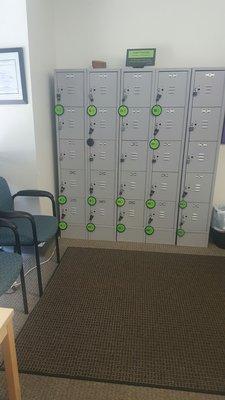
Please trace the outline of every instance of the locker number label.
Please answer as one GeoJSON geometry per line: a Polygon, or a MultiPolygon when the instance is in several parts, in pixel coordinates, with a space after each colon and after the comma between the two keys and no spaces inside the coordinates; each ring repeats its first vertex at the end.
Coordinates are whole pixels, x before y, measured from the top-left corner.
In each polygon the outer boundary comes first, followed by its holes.
{"type": "Polygon", "coordinates": [[[87,114],[90,116],[95,116],[97,114],[97,110],[96,106],[92,105],[89,105],[87,109],[87,114]]]}
{"type": "Polygon", "coordinates": [[[67,197],[63,195],[60,195],[58,198],[58,204],[63,205],[67,203],[67,197]]]}
{"type": "Polygon", "coordinates": [[[145,227],[145,231],[146,235],[150,235],[149,236],[153,235],[154,231],[154,228],[151,226],[149,225],[145,227]]]}
{"type": "Polygon", "coordinates": [[[186,200],[182,200],[179,202],[179,206],[181,209],[185,209],[187,206],[187,201],[186,200]]]}
{"type": "Polygon", "coordinates": [[[60,221],[58,225],[60,230],[64,231],[65,230],[67,229],[68,225],[65,221],[60,221]]]}
{"type": "Polygon", "coordinates": [[[63,105],[59,104],[55,105],[55,106],[54,110],[56,115],[59,116],[63,115],[64,113],[64,109],[63,105]]]}
{"type": "Polygon", "coordinates": [[[151,139],[149,143],[149,147],[154,150],[158,149],[160,145],[160,141],[158,139],[152,138],[154,139],[151,139]]]}
{"type": "Polygon", "coordinates": [[[90,206],[94,206],[95,205],[97,201],[95,197],[93,196],[89,196],[87,200],[87,202],[90,206]]]}
{"type": "Polygon", "coordinates": [[[129,111],[127,106],[123,105],[122,105],[118,108],[118,112],[121,117],[123,117],[127,116],[127,115],[129,111]]]}
{"type": "Polygon", "coordinates": [[[182,237],[186,234],[185,233],[184,229],[180,228],[178,229],[177,230],[177,235],[178,237],[182,237]]]}
{"type": "Polygon", "coordinates": [[[151,111],[154,116],[157,116],[161,115],[162,111],[162,107],[159,105],[157,104],[153,106],[151,110],[151,111]]]}
{"type": "Polygon", "coordinates": [[[118,233],[122,233],[125,232],[126,228],[124,224],[117,224],[117,225],[116,229],[118,233]]]}
{"type": "Polygon", "coordinates": [[[116,200],[116,204],[119,208],[120,207],[124,206],[126,201],[125,200],[123,197],[118,197],[116,200]]]}
{"type": "Polygon", "coordinates": [[[87,231],[90,232],[94,232],[96,228],[95,224],[91,223],[88,223],[86,226],[87,231]]]}
{"type": "Polygon", "coordinates": [[[152,199],[148,199],[145,204],[146,204],[147,208],[152,209],[156,206],[156,201],[152,199]]]}

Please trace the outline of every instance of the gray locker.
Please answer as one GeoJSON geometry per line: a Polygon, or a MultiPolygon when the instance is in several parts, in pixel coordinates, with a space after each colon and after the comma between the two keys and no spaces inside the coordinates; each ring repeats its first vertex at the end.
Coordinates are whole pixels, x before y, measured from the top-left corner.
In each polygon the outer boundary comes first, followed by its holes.
{"type": "Polygon", "coordinates": [[[209,172],[209,173],[214,171],[215,162],[217,150],[217,142],[190,142],[189,145],[187,160],[187,172],[209,172]]]}
{"type": "Polygon", "coordinates": [[[73,139],[84,139],[84,108],[66,107],[64,109],[64,113],[62,116],[58,117],[58,133],[60,138],[73,139]]]}
{"type": "Polygon", "coordinates": [[[88,234],[88,239],[91,240],[111,241],[115,241],[116,239],[116,234],[115,229],[114,227],[110,227],[96,226],[94,232],[88,234]]]}
{"type": "Polygon", "coordinates": [[[113,170],[115,169],[116,157],[115,159],[116,153],[116,142],[114,141],[100,140],[96,140],[95,139],[93,147],[89,147],[89,160],[91,168],[92,169],[103,170],[113,170]]]}
{"type": "Polygon", "coordinates": [[[119,182],[119,195],[129,199],[144,199],[145,193],[145,174],[147,173],[140,171],[121,171],[121,176],[119,182]]]}
{"type": "Polygon", "coordinates": [[[85,239],[87,238],[86,234],[86,230],[85,225],[69,224],[66,230],[65,231],[61,231],[61,237],[75,239],[85,239]]]}
{"type": "Polygon", "coordinates": [[[129,111],[128,115],[122,119],[121,128],[121,134],[122,140],[148,140],[149,130],[150,108],[130,108],[129,111]]]}
{"type": "Polygon", "coordinates": [[[186,103],[187,95],[186,90],[187,92],[188,76],[188,71],[158,71],[157,95],[157,99],[160,105],[164,107],[184,107],[186,103]]]}
{"type": "Polygon", "coordinates": [[[200,107],[221,106],[223,101],[224,87],[225,71],[213,70],[197,70],[195,72],[195,76],[193,92],[193,107],[200,107]]]}
{"type": "Polygon", "coordinates": [[[90,186],[87,189],[89,194],[101,198],[113,198],[116,196],[115,193],[116,192],[115,187],[115,170],[111,171],[103,170],[91,170],[90,182],[90,186]]]}
{"type": "Polygon", "coordinates": [[[56,71],[56,103],[60,103],[64,106],[84,107],[84,71],[61,71],[63,72],[56,71]]]}
{"type": "Polygon", "coordinates": [[[60,157],[59,155],[60,164],[61,168],[66,169],[77,169],[79,170],[84,169],[84,141],[82,140],[67,140],[63,139],[61,140],[60,141],[60,157]]]}
{"type": "Polygon", "coordinates": [[[74,223],[81,224],[85,224],[85,200],[84,198],[80,198],[74,197],[76,198],[68,198],[67,201],[66,205],[60,207],[60,210],[61,220],[63,220],[70,224],[71,223],[76,224],[74,223]]]}
{"type": "Polygon", "coordinates": [[[177,237],[177,245],[180,246],[188,246],[203,247],[207,247],[208,243],[208,233],[204,232],[204,233],[199,232],[195,233],[186,232],[183,237],[177,237]]]}
{"type": "Polygon", "coordinates": [[[97,114],[93,117],[89,117],[88,120],[87,132],[87,136],[92,138],[94,139],[98,139],[113,140],[116,138],[117,122],[117,110],[112,108],[100,107],[99,107],[97,111],[97,114]]]}
{"type": "Polygon", "coordinates": [[[118,71],[112,71],[103,70],[99,71],[89,71],[89,102],[91,102],[97,107],[117,107],[118,99],[118,71]]]}
{"type": "Polygon", "coordinates": [[[155,136],[159,139],[164,140],[182,140],[184,133],[184,108],[178,108],[171,107],[167,108],[163,108],[162,113],[161,115],[156,118],[155,117],[154,132],[155,136]]]}
{"type": "Polygon", "coordinates": [[[161,201],[157,201],[156,206],[152,209],[147,210],[146,217],[146,225],[150,225],[154,227],[161,228],[173,229],[175,224],[174,217],[175,217],[175,213],[176,203],[172,202],[161,201]]]}
{"type": "Polygon", "coordinates": [[[188,203],[188,206],[184,209],[180,210],[179,221],[179,227],[181,227],[186,232],[202,232],[207,230],[208,216],[209,208],[209,204],[207,203],[188,203]]]}
{"type": "Polygon", "coordinates": [[[148,195],[154,199],[158,200],[171,201],[175,201],[177,197],[178,183],[178,173],[172,172],[153,172],[151,178],[151,182],[149,191],[148,195]]]}
{"type": "Polygon", "coordinates": [[[115,222],[114,217],[115,202],[111,199],[97,199],[97,202],[95,206],[89,207],[89,215],[87,215],[87,219],[91,222],[95,224],[97,226],[113,226],[115,222]]]}
{"type": "Polygon", "coordinates": [[[120,242],[134,242],[143,243],[144,241],[144,228],[128,228],[130,227],[126,228],[125,232],[121,233],[117,233],[117,241],[120,242]]]}
{"type": "Polygon", "coordinates": [[[144,218],[144,201],[142,200],[129,200],[128,199],[123,207],[118,207],[118,223],[122,223],[123,224],[127,227],[136,227],[143,226],[144,218]]]}
{"type": "Polygon", "coordinates": [[[60,185],[59,190],[60,194],[62,194],[73,197],[76,196],[84,197],[85,195],[85,174],[84,170],[73,170],[61,169],[60,174],[60,185]]]}
{"type": "Polygon", "coordinates": [[[209,203],[210,201],[211,191],[213,178],[213,174],[210,174],[197,172],[195,173],[187,173],[185,178],[185,182],[182,195],[185,200],[189,202],[202,202],[209,203]]]}
{"type": "Polygon", "coordinates": [[[217,107],[212,108],[208,107],[202,108],[193,108],[192,113],[191,120],[189,128],[190,136],[190,141],[216,141],[219,139],[220,129],[219,131],[220,125],[220,120],[221,108],[217,107]]]}
{"type": "Polygon", "coordinates": [[[147,141],[123,141],[122,143],[122,147],[121,152],[120,161],[122,165],[122,170],[141,171],[146,171],[147,152],[147,148],[148,144],[147,141]]]}
{"type": "Polygon", "coordinates": [[[151,103],[151,96],[153,73],[148,71],[142,71],[124,71],[123,76],[123,84],[122,101],[126,106],[131,107],[150,107],[151,103]]]}
{"type": "Polygon", "coordinates": [[[152,156],[150,157],[150,161],[152,164],[152,168],[154,172],[157,171],[164,171],[177,172],[179,169],[179,163],[181,155],[181,147],[182,143],[179,141],[160,141],[160,146],[157,150],[153,151],[149,149],[152,153],[152,156]]]}
{"type": "Polygon", "coordinates": [[[156,228],[153,234],[149,236],[150,235],[145,235],[145,239],[146,243],[163,244],[175,245],[175,230],[163,229],[156,228]]]}

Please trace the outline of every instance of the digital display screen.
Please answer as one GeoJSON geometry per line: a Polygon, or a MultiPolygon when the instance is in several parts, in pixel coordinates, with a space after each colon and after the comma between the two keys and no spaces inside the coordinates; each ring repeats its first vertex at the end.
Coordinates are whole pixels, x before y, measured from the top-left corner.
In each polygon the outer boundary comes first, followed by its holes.
{"type": "Polygon", "coordinates": [[[155,57],[155,49],[141,49],[139,50],[128,50],[128,58],[142,58],[140,59],[147,58],[151,58],[155,57]]]}

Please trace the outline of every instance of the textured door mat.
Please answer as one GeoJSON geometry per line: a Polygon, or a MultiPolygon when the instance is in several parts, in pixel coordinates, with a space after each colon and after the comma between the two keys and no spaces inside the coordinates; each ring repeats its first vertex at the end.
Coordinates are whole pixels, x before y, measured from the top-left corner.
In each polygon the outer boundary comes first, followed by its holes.
{"type": "Polygon", "coordinates": [[[45,291],[44,295],[29,317],[17,339],[17,347],[19,367],[21,372],[53,376],[121,383],[221,394],[225,394],[225,258],[219,257],[111,250],[103,249],[69,248],[63,258],[59,267],[45,291]]]}

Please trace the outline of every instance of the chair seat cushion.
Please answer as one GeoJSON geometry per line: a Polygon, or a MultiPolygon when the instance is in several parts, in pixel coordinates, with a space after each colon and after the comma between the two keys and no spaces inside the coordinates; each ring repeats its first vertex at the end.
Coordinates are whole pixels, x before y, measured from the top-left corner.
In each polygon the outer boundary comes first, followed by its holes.
{"type": "MultiPolygon", "coordinates": [[[[56,233],[58,229],[58,221],[56,217],[52,216],[34,215],[34,218],[36,226],[38,243],[47,241],[53,237],[56,233]]],[[[20,239],[21,245],[28,246],[34,244],[31,224],[29,220],[24,218],[19,218],[10,220],[17,226],[20,239]]],[[[13,246],[15,243],[14,235],[9,229],[5,228],[0,228],[0,245],[5,246],[13,246]]]]}
{"type": "Polygon", "coordinates": [[[7,291],[16,280],[18,277],[20,273],[22,266],[22,257],[18,254],[11,253],[7,253],[0,251],[0,295],[1,295],[7,291]]]}

